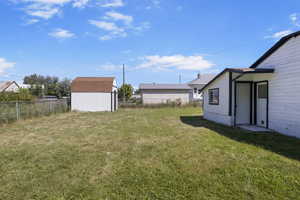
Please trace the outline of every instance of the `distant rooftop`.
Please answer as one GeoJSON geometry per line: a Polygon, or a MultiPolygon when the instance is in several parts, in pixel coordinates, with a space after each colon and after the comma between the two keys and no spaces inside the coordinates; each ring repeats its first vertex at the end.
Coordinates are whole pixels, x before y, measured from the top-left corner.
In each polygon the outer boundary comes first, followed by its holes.
{"type": "Polygon", "coordinates": [[[0,83],[0,92],[1,92],[5,91],[8,87],[14,83],[16,82],[12,81],[3,81],[1,82],[0,83]]]}
{"type": "Polygon", "coordinates": [[[164,89],[169,90],[189,90],[192,88],[187,84],[161,84],[153,83],[151,84],[140,84],[139,88],[143,90],[151,89],[154,90],[160,90],[164,89]]]}
{"type": "Polygon", "coordinates": [[[197,78],[187,84],[191,85],[205,85],[211,81],[216,75],[214,74],[198,74],[197,78]]]}

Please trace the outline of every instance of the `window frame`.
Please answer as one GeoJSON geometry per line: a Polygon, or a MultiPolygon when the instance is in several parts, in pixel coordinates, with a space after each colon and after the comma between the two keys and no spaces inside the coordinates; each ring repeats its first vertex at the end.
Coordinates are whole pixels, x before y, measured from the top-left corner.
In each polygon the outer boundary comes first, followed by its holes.
{"type": "Polygon", "coordinates": [[[194,94],[197,94],[198,90],[198,88],[194,88],[194,94]]]}
{"type": "Polygon", "coordinates": [[[257,95],[258,99],[267,99],[268,97],[268,88],[267,84],[261,84],[257,85],[257,95]]]}
{"type": "MultiPolygon", "coordinates": [[[[211,88],[213,89],[208,89],[208,99],[209,105],[219,105],[220,101],[220,94],[219,90],[220,92],[219,88],[211,88]],[[213,102],[210,100],[214,100],[209,97],[211,96],[210,93],[215,91],[216,91],[217,91],[217,95],[218,93],[217,98],[217,102],[213,102]]],[[[213,96],[214,98],[214,95],[213,96]]]]}

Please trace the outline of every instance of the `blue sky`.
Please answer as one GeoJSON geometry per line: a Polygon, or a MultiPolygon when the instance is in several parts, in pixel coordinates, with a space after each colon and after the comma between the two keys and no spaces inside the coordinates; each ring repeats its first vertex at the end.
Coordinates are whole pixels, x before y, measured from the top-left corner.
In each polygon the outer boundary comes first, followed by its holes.
{"type": "Polygon", "coordinates": [[[204,0],[2,0],[0,4],[0,18],[1,24],[0,35],[0,80],[22,80],[23,76],[34,73],[72,78],[79,76],[116,76],[118,82],[122,83],[122,63],[126,65],[126,72],[127,82],[135,86],[142,82],[173,83],[178,83],[180,73],[184,82],[194,79],[197,73],[216,73],[227,67],[248,67],[282,36],[300,29],[300,1],[296,0],[251,1],[223,0],[218,1],[204,0]]]}

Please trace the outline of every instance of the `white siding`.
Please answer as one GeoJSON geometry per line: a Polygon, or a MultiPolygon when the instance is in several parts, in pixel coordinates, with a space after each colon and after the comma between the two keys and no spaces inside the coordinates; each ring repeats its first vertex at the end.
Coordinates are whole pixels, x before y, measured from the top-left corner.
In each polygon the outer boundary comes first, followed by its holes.
{"type": "Polygon", "coordinates": [[[232,119],[229,115],[229,73],[227,72],[222,75],[207,87],[204,91],[204,102],[203,106],[204,110],[204,118],[210,120],[227,125],[232,125],[232,119]],[[210,105],[209,103],[208,90],[214,88],[219,88],[219,105],[210,105]]]}
{"type": "Polygon", "coordinates": [[[269,128],[282,133],[294,136],[300,137],[300,36],[291,39],[258,66],[258,68],[274,68],[275,72],[272,76],[266,77],[260,77],[260,79],[268,78],[269,82],[269,128]]]}
{"type": "Polygon", "coordinates": [[[19,88],[14,82],[13,84],[11,84],[7,89],[6,87],[5,92],[18,92],[19,88]]]}
{"type": "Polygon", "coordinates": [[[193,100],[202,100],[203,99],[203,95],[201,92],[200,95],[198,91],[202,89],[203,87],[203,85],[190,85],[190,86],[192,89],[193,96],[193,100]],[[197,90],[196,94],[194,90],[196,88],[197,90]]]}
{"type": "Polygon", "coordinates": [[[186,104],[190,102],[192,98],[192,93],[191,91],[181,90],[142,90],[142,96],[143,104],[155,104],[166,103],[169,101],[176,101],[177,99],[181,99],[182,104],[186,104]]]}
{"type": "Polygon", "coordinates": [[[73,92],[71,95],[71,106],[73,111],[88,111],[92,112],[101,111],[111,111],[111,93],[79,93],[73,92]]]}

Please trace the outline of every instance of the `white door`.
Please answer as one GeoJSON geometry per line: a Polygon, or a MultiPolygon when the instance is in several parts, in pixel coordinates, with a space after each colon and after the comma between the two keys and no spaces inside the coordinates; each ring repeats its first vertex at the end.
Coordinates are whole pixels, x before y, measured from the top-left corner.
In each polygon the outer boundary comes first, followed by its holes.
{"type": "Polygon", "coordinates": [[[259,83],[257,86],[257,124],[258,126],[267,127],[267,111],[268,93],[268,84],[266,83],[259,83]]]}
{"type": "Polygon", "coordinates": [[[237,125],[244,124],[250,124],[250,106],[251,102],[250,97],[251,99],[250,91],[250,87],[251,89],[250,83],[237,83],[236,94],[237,92],[236,101],[236,123],[237,125]]]}

